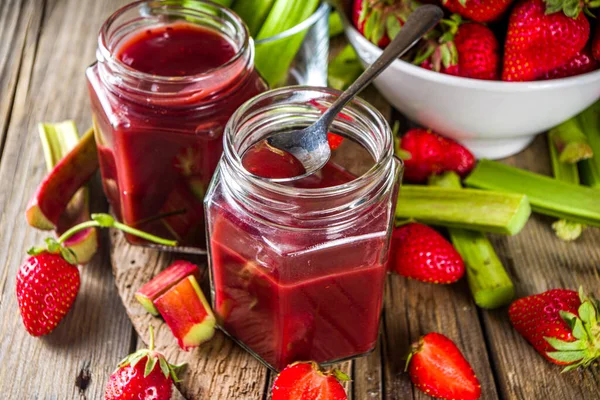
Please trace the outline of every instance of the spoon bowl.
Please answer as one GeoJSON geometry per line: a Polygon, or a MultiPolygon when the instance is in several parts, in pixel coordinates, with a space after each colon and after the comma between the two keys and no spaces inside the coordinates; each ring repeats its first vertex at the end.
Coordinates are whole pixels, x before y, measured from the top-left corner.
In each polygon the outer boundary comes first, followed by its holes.
{"type": "Polygon", "coordinates": [[[386,68],[395,60],[406,52],[443,18],[443,12],[439,7],[432,5],[425,5],[416,9],[409,17],[401,30],[374,63],[370,65],[351,86],[339,96],[335,102],[322,114],[320,118],[311,125],[305,128],[282,133],[268,138],[269,145],[289,153],[301,162],[305,170],[305,174],[283,179],[277,179],[277,181],[291,181],[300,179],[313,174],[319,170],[330,160],[331,152],[327,138],[329,128],[344,106],[366,87],[386,68]]]}

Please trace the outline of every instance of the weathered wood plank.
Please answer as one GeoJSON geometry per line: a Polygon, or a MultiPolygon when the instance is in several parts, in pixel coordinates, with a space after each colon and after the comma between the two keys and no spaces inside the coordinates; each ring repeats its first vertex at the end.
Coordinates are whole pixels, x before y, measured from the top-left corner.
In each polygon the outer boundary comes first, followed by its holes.
{"type": "MultiPolygon", "coordinates": [[[[0,333],[0,361],[4,367],[0,371],[0,391],[5,399],[46,399],[101,398],[106,380],[120,358],[130,350],[132,329],[117,295],[112,280],[106,248],[88,265],[81,268],[82,278],[80,293],[72,311],[52,334],[44,338],[31,338],[25,331],[20,320],[14,289],[16,272],[29,246],[40,242],[46,235],[26,226],[23,213],[28,201],[46,171],[36,128],[38,121],[55,121],[74,118],[82,131],[91,125],[84,71],[94,58],[97,34],[101,20],[125,1],[83,2],[71,0],[66,1],[32,1],[21,6],[25,12],[32,13],[27,22],[23,17],[21,23],[28,29],[23,46],[22,57],[3,155],[0,161],[0,230],[0,286],[2,290],[0,301],[0,333]],[[90,21],[90,15],[99,16],[90,21]]],[[[16,7],[19,3],[13,1],[8,7],[16,7]]]]}
{"type": "MultiPolygon", "coordinates": [[[[492,240],[500,258],[506,267],[515,284],[517,297],[522,297],[555,288],[577,289],[580,284],[599,297],[600,290],[600,229],[588,228],[576,242],[566,243],[556,238],[551,228],[552,218],[534,214],[521,234],[510,238],[494,235],[492,240]]],[[[600,395],[600,370],[597,365],[584,372],[560,373],[561,368],[546,361],[513,329],[508,319],[506,308],[491,312],[483,312],[483,319],[502,399],[598,399],[600,395]]],[[[507,160],[509,164],[550,175],[551,171],[545,138],[540,135],[533,145],[522,153],[507,160]]]]}
{"type": "MultiPolygon", "coordinates": [[[[31,61],[23,58],[26,49],[30,50],[29,57],[32,49],[35,52],[35,46],[26,46],[27,43],[35,43],[35,37],[40,27],[42,1],[18,0],[7,0],[0,3],[0,49],[0,154],[1,156],[5,135],[9,124],[11,111],[15,95],[20,68],[23,61],[31,61]]],[[[26,72],[31,70],[31,63],[22,69],[26,72]]]]}

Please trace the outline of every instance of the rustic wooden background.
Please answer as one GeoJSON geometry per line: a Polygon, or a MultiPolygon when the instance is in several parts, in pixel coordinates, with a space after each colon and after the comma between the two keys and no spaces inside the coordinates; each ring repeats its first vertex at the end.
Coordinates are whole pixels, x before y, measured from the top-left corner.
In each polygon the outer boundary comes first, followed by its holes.
{"type": "MultiPolygon", "coordinates": [[[[90,118],[84,70],[94,60],[97,32],[104,18],[128,0],[0,0],[0,366],[0,398],[5,399],[100,399],[108,376],[122,357],[143,344],[128,317],[128,312],[143,338],[147,338],[147,324],[158,326],[158,339],[165,351],[175,359],[187,359],[200,366],[185,372],[189,382],[183,389],[191,397],[201,399],[268,399],[272,375],[256,361],[220,335],[202,349],[187,353],[174,350],[168,330],[131,301],[131,294],[140,282],[135,276],[145,271],[148,276],[163,267],[172,256],[124,245],[119,234],[103,232],[103,249],[88,266],[83,267],[81,291],[73,310],[52,334],[43,338],[33,338],[27,335],[21,323],[14,291],[15,275],[27,249],[46,237],[27,226],[23,215],[27,203],[45,172],[36,126],[38,122],[74,119],[82,132],[90,126],[90,118]],[[118,278],[116,286],[111,269],[118,278]]],[[[444,333],[455,341],[470,361],[482,383],[484,399],[600,399],[600,370],[597,365],[587,371],[560,374],[560,369],[543,360],[509,325],[506,309],[483,311],[474,306],[465,281],[449,286],[427,285],[393,275],[388,278],[381,338],[378,348],[369,356],[341,365],[354,379],[347,386],[351,399],[429,399],[413,388],[403,369],[403,357],[410,343],[429,330],[444,333]]],[[[556,239],[550,228],[551,218],[535,215],[521,234],[512,238],[493,236],[494,245],[513,279],[519,297],[556,287],[575,288],[582,284],[600,296],[600,229],[588,229],[578,242],[566,244],[556,239]]],[[[529,149],[506,162],[544,173],[550,173],[544,138],[540,137],[529,149]]],[[[363,96],[377,106],[390,120],[401,118],[373,89],[363,96]]],[[[106,204],[97,199],[94,210],[106,210],[106,204]]]]}

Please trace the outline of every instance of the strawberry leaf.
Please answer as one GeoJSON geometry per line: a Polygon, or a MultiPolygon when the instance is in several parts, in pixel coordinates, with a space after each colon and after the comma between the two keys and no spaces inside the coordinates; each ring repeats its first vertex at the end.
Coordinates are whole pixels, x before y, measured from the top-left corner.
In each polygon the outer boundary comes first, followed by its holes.
{"type": "Polygon", "coordinates": [[[133,367],[135,367],[139,361],[148,355],[147,351],[138,351],[127,358],[122,362],[121,366],[128,364],[129,364],[133,367]]]}
{"type": "Polygon", "coordinates": [[[579,0],[565,0],[565,3],[563,7],[563,11],[566,16],[573,18],[577,18],[582,10],[582,2],[579,0]]]}
{"type": "Polygon", "coordinates": [[[168,364],[165,358],[163,357],[159,357],[159,364],[160,368],[164,375],[164,376],[168,378],[170,374],[170,369],[168,364]]]}
{"type": "Polygon", "coordinates": [[[32,256],[38,255],[42,253],[47,252],[47,248],[43,247],[31,247],[26,253],[32,256]]]}
{"type": "Polygon", "coordinates": [[[580,305],[578,312],[579,316],[582,321],[590,323],[591,325],[595,325],[596,323],[596,311],[592,304],[588,302],[585,302],[580,305]]]}
{"type": "Polygon", "coordinates": [[[581,320],[582,319],[577,318],[576,322],[575,320],[575,325],[572,332],[573,336],[577,339],[583,339],[587,337],[587,333],[585,329],[581,320]]]}
{"type": "Polygon", "coordinates": [[[180,382],[181,382],[181,379],[178,378],[177,374],[184,368],[186,364],[184,363],[177,365],[173,365],[169,364],[171,375],[172,378],[175,383],[180,382]]]}
{"type": "Polygon", "coordinates": [[[60,246],[59,250],[62,257],[63,258],[69,263],[73,265],[77,265],[77,258],[73,250],[60,246]]]}
{"type": "Polygon", "coordinates": [[[564,341],[556,338],[550,337],[543,337],[555,350],[562,351],[569,351],[584,350],[588,347],[585,341],[579,340],[571,342],[564,341]]]}
{"type": "Polygon", "coordinates": [[[147,360],[144,373],[144,377],[146,377],[153,371],[157,361],[157,357],[153,356],[149,356],[147,360]]]}
{"type": "Polygon", "coordinates": [[[546,10],[545,12],[547,15],[556,13],[562,10],[563,6],[563,0],[545,0],[546,4],[546,10]]]}
{"type": "Polygon", "coordinates": [[[386,27],[387,33],[390,39],[394,39],[396,36],[400,31],[402,26],[396,16],[392,15],[388,15],[386,19],[386,27]]]}
{"type": "Polygon", "coordinates": [[[334,369],[332,372],[333,375],[340,381],[350,381],[350,377],[345,373],[338,369],[334,369]]]}
{"type": "Polygon", "coordinates": [[[582,350],[578,350],[574,351],[565,351],[547,352],[546,354],[551,358],[557,361],[567,363],[573,363],[583,359],[586,356],[586,352],[582,350]]]}
{"type": "Polygon", "coordinates": [[[575,325],[575,321],[578,317],[575,315],[569,312],[560,309],[559,314],[564,321],[568,324],[571,330],[573,329],[575,325]]]}
{"type": "Polygon", "coordinates": [[[361,11],[359,17],[359,23],[363,23],[365,20],[367,16],[367,11],[369,8],[369,0],[363,0],[362,2],[362,6],[361,11]]]}

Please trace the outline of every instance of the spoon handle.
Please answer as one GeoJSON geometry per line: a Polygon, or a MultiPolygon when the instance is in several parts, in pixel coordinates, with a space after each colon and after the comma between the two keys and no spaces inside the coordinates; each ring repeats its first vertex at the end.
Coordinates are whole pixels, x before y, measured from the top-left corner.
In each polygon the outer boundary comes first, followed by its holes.
{"type": "Polygon", "coordinates": [[[331,124],[336,116],[348,102],[367,86],[386,68],[395,60],[407,51],[423,36],[439,22],[443,16],[443,12],[439,7],[432,5],[423,5],[415,10],[409,17],[398,34],[386,48],[378,59],[363,72],[360,76],[347,90],[343,92],[324,114],[321,116],[321,122],[327,129],[331,124]]]}

